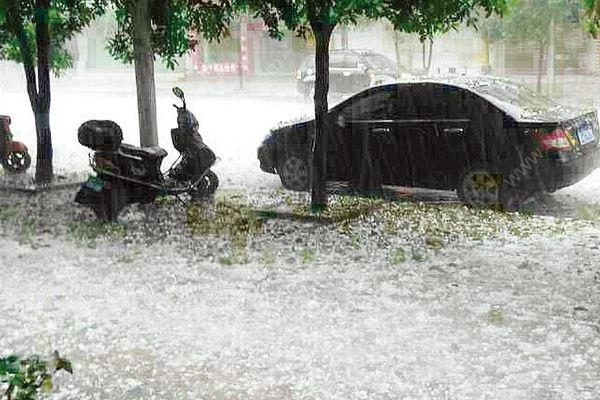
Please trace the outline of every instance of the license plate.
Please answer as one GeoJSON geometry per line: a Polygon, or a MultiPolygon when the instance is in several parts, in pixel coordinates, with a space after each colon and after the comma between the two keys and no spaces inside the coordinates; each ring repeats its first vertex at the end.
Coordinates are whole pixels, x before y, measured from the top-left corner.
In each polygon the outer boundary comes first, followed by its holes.
{"type": "Polygon", "coordinates": [[[588,143],[593,142],[595,138],[594,133],[592,128],[589,124],[585,124],[580,127],[577,132],[578,137],[581,144],[582,145],[584,145],[588,143]]]}

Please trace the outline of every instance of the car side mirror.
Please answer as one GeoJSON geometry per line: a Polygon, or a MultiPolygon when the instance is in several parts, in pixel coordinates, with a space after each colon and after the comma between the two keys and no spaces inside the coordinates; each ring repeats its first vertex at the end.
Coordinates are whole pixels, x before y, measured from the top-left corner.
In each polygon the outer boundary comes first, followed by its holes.
{"type": "Polygon", "coordinates": [[[346,119],[343,114],[339,114],[337,118],[336,124],[340,127],[345,127],[346,123],[346,119]]]}

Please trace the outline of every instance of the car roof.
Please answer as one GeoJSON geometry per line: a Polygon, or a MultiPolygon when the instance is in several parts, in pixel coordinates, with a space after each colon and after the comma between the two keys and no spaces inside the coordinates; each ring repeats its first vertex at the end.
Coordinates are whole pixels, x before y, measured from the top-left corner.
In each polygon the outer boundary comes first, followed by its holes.
{"type": "Polygon", "coordinates": [[[591,111],[577,107],[562,105],[553,101],[558,105],[551,114],[529,109],[520,105],[507,102],[489,94],[484,90],[480,90],[480,88],[492,86],[510,86],[518,88],[526,88],[523,84],[503,78],[491,76],[475,76],[453,75],[451,76],[427,77],[419,77],[405,80],[382,86],[395,86],[399,88],[405,85],[424,84],[433,84],[445,86],[452,86],[466,90],[487,101],[517,121],[524,122],[538,122],[542,121],[549,122],[564,120],[591,111]]]}

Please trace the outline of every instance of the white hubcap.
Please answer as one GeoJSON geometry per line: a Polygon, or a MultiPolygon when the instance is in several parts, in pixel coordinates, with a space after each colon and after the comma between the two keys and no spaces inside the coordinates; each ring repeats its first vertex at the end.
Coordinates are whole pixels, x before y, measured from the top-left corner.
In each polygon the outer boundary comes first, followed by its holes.
{"type": "Polygon", "coordinates": [[[497,174],[491,174],[485,171],[473,171],[465,175],[462,184],[462,191],[465,202],[472,205],[484,205],[495,204],[499,202],[500,195],[500,191],[502,183],[501,175],[497,174]]]}

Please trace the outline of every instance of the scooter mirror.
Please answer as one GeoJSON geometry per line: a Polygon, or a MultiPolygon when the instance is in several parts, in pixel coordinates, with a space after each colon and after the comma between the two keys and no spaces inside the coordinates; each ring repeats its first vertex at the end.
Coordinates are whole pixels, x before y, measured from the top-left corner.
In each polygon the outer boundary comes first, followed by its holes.
{"type": "Polygon", "coordinates": [[[172,90],[175,96],[184,101],[184,94],[182,90],[178,87],[174,87],[172,90]]]}

